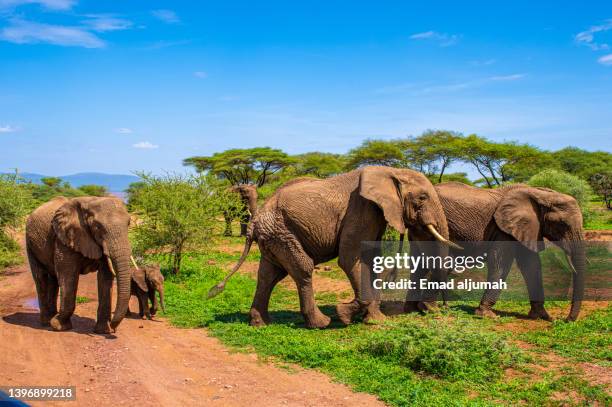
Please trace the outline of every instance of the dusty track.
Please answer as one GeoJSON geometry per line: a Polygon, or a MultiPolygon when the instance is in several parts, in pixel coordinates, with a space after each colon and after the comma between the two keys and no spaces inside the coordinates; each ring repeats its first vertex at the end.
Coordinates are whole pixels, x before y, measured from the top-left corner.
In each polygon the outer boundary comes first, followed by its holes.
{"type": "MultiPolygon", "coordinates": [[[[275,406],[316,406],[383,405],[373,396],[353,392],[343,385],[331,382],[326,375],[299,369],[292,373],[269,364],[258,362],[255,355],[230,353],[215,339],[207,336],[204,329],[178,329],[161,320],[149,321],[126,318],[119,327],[116,336],[102,336],[92,334],[97,304],[96,277],[94,273],[81,277],[79,284],[79,295],[93,300],[78,306],[73,320],[74,330],[67,332],[52,332],[39,326],[34,284],[27,265],[7,270],[0,279],[0,385],[72,385],[77,387],[77,405],[108,405],[115,403],[130,405],[199,405],[244,406],[266,405],[275,406]]],[[[134,297],[131,309],[137,309],[134,297]]]]}

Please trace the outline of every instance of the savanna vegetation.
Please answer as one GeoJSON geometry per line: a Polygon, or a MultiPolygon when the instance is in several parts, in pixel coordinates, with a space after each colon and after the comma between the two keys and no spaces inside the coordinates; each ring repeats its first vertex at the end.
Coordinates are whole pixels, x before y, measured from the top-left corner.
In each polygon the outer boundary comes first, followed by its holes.
{"type": "MultiPolygon", "coordinates": [[[[476,303],[459,302],[435,315],[398,315],[379,325],[357,323],[344,328],[337,320],[326,330],[304,330],[294,286],[288,278],[274,290],[270,307],[274,324],[258,329],[248,326],[248,313],[255,288],[254,273],[260,255],[254,247],[242,272],[235,276],[222,295],[207,301],[207,291],[223,277],[230,266],[238,260],[243,240],[223,237],[223,211],[238,206],[237,196],[228,192],[228,185],[255,183],[263,200],[285,182],[296,177],[326,177],[366,165],[385,165],[415,169],[427,175],[432,182],[456,181],[492,188],[519,181],[572,194],[582,206],[587,228],[612,229],[610,177],[612,154],[567,148],[552,153],[527,144],[494,142],[476,135],[465,136],[450,131],[429,131],[417,137],[394,140],[367,140],[346,154],[314,152],[292,156],[273,148],[231,149],[211,156],[186,158],[184,164],[197,170],[195,175],[168,174],[159,176],[140,174],[141,180],[126,191],[132,219],[132,242],[136,256],[161,263],[166,276],[166,315],[174,325],[186,327],[206,327],[210,333],[237,351],[253,352],[286,368],[315,368],[359,391],[371,393],[390,405],[559,405],[611,405],[612,399],[605,378],[612,367],[612,309],[604,302],[589,305],[577,323],[522,321],[530,304],[500,301],[498,308],[504,310],[500,319],[478,319],[473,312],[476,303]],[[449,167],[459,162],[473,167],[481,177],[470,181],[465,173],[449,173],[449,167]]],[[[0,177],[0,267],[19,261],[19,248],[11,233],[20,227],[26,214],[41,203],[57,196],[105,195],[106,191],[98,186],[71,187],[57,178],[44,178],[41,186],[23,182],[16,176],[0,177]]],[[[324,312],[333,317],[336,302],[351,299],[350,285],[336,266],[332,264],[315,274],[320,283],[316,299],[324,312]]],[[[548,310],[557,317],[565,313],[568,302],[547,303],[548,310]]]]}

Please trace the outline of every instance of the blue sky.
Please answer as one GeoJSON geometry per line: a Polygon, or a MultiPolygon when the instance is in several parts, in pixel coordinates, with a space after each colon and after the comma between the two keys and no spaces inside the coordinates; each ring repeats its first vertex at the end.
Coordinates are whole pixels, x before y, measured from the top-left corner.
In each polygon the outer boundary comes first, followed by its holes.
{"type": "Polygon", "coordinates": [[[612,150],[612,2],[515,1],[511,2],[273,1],[258,2],[156,1],[0,0],[0,172],[17,167],[22,171],[59,175],[85,171],[128,173],[135,170],[181,170],[181,159],[193,155],[206,155],[229,148],[268,145],[293,153],[312,151],[346,152],[366,138],[393,138],[419,134],[426,129],[446,129],[479,134],[495,140],[517,140],[553,150],[570,144],[591,150],[612,150]]]}

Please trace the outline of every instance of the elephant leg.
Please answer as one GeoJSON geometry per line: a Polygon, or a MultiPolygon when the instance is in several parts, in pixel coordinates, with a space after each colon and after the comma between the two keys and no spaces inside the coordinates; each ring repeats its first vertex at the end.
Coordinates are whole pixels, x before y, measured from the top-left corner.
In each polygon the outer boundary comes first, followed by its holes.
{"type": "Polygon", "coordinates": [[[58,275],[58,279],[60,292],[60,308],[59,313],[50,320],[50,324],[53,330],[58,331],[62,331],[72,329],[71,316],[73,315],[76,305],[76,297],[78,285],[78,279],[79,275],[78,270],[73,270],[62,268],[63,267],[58,268],[56,262],[56,271],[58,275]]]}
{"type": "Polygon", "coordinates": [[[96,324],[94,328],[94,332],[100,334],[110,334],[112,331],[110,326],[111,312],[111,295],[113,280],[113,274],[105,267],[101,267],[97,274],[98,301],[97,318],[96,324]]]}
{"type": "MultiPolygon", "coordinates": [[[[375,298],[371,286],[364,286],[362,271],[363,264],[361,260],[361,240],[347,239],[345,244],[341,243],[342,251],[338,259],[338,263],[348,277],[354,292],[354,299],[348,303],[341,303],[336,306],[337,315],[342,323],[346,325],[350,324],[357,315],[364,313],[364,322],[371,323],[379,321],[383,321],[385,317],[380,310],[380,301],[375,298]]],[[[376,240],[376,238],[366,239],[363,240],[376,240]]],[[[371,280],[368,278],[367,284],[371,280]]]]}
{"type": "Polygon", "coordinates": [[[241,222],[240,225],[240,236],[246,236],[247,232],[247,223],[243,222],[241,222]]]}
{"type": "Polygon", "coordinates": [[[142,290],[138,289],[137,292],[137,296],[139,307],[139,316],[141,319],[144,318],[144,310],[146,306],[146,304],[144,300],[143,302],[143,297],[142,290]]]}
{"type": "Polygon", "coordinates": [[[544,292],[542,272],[541,262],[538,253],[532,251],[526,248],[520,247],[518,250],[517,263],[527,287],[531,306],[531,308],[528,314],[528,318],[533,319],[542,319],[548,321],[554,320],[547,312],[544,307],[544,292]]]}
{"type": "Polygon", "coordinates": [[[259,265],[256,291],[250,311],[250,324],[253,326],[262,326],[270,323],[270,317],[268,311],[269,300],[273,289],[276,284],[286,277],[288,273],[284,269],[273,264],[265,258],[262,258],[259,265]]]}
{"type": "Polygon", "coordinates": [[[278,242],[274,249],[275,257],[281,265],[295,281],[299,295],[301,312],[304,317],[307,328],[324,328],[329,325],[331,319],[320,311],[314,299],[314,292],[312,282],[312,276],[314,269],[314,262],[304,251],[300,243],[296,240],[290,238],[282,242],[278,242]]]}
{"type": "Polygon", "coordinates": [[[147,319],[151,320],[152,319],[149,307],[149,302],[148,293],[146,292],[142,292],[142,290],[139,294],[139,304],[141,304],[141,319],[144,315],[147,319]]]}
{"type": "Polygon", "coordinates": [[[28,251],[28,256],[31,272],[36,286],[40,315],[40,321],[42,326],[48,326],[52,317],[57,313],[57,299],[58,285],[57,280],[54,276],[50,275],[45,267],[37,261],[35,257],[28,251]]]}
{"type": "MultiPolygon", "coordinates": [[[[502,247],[497,249],[492,250],[489,254],[487,265],[488,267],[487,282],[495,282],[501,280],[505,281],[511,269],[515,256],[514,250],[506,247],[502,247]]],[[[496,318],[497,316],[492,309],[501,294],[501,290],[497,289],[487,289],[484,293],[479,306],[476,310],[475,314],[482,317],[491,317],[496,318]]]]}
{"type": "Polygon", "coordinates": [[[151,316],[155,316],[157,312],[158,306],[157,298],[155,289],[151,287],[150,289],[149,287],[148,297],[151,303],[151,306],[149,310],[151,316]]]}

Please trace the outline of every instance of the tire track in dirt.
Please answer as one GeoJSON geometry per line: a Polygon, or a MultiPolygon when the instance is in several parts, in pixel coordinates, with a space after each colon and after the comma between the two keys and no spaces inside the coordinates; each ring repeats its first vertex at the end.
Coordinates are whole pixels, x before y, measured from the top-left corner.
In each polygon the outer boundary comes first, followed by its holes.
{"type": "MultiPolygon", "coordinates": [[[[207,336],[205,329],[179,329],[160,319],[151,321],[127,318],[121,324],[116,335],[104,336],[92,334],[97,305],[96,273],[81,276],[78,295],[90,298],[90,302],[78,305],[73,319],[74,331],[54,332],[39,327],[34,283],[26,265],[6,270],[0,280],[0,385],[72,385],[77,387],[77,405],[99,404],[180,405],[205,405],[234,406],[257,405],[282,406],[345,406],[354,405],[371,406],[383,404],[371,395],[353,392],[346,386],[333,382],[326,376],[318,372],[296,368],[296,372],[292,373],[269,364],[260,362],[254,354],[231,353],[215,339],[207,336]]],[[[137,310],[137,302],[133,297],[130,309],[137,310]]]]}

